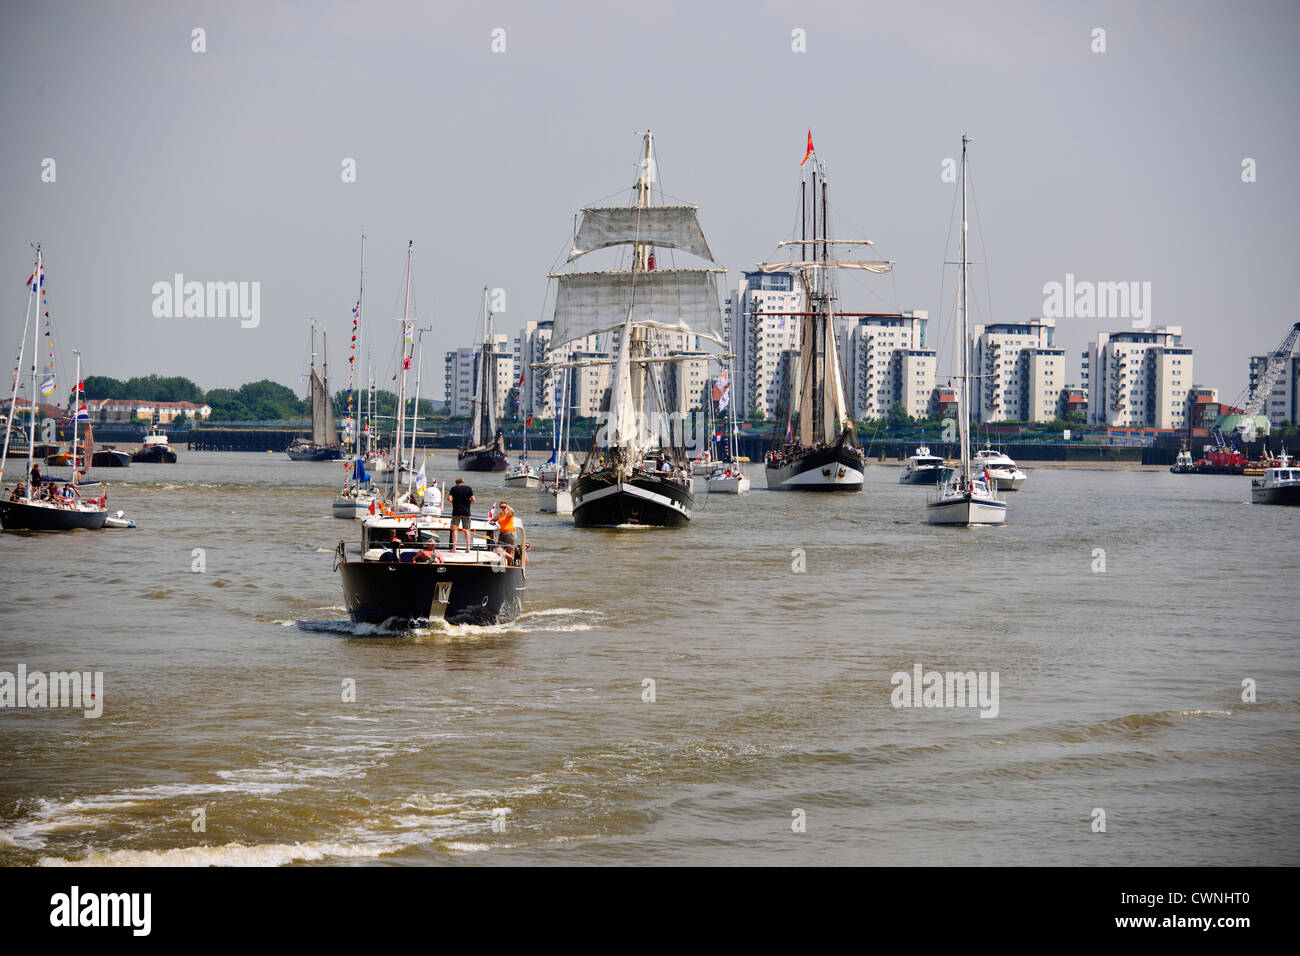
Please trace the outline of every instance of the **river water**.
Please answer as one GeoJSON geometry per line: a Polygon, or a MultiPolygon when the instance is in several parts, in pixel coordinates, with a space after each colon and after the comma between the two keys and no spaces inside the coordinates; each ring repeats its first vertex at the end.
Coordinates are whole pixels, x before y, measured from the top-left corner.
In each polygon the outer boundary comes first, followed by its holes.
{"type": "MultiPolygon", "coordinates": [[[[924,524],[925,489],[897,484],[897,466],[871,464],[861,496],[767,493],[758,466],[749,496],[701,498],[694,521],[683,530],[576,531],[568,518],[536,514],[534,492],[503,492],[500,476],[473,476],[480,498],[512,499],[533,543],[523,617],[502,627],[440,627],[396,636],[348,623],[331,552],[341,538],[355,544],[360,526],[329,516],[341,464],[291,463],[281,455],[182,452],[180,463],[110,471],[110,507],[125,509],[138,529],[53,535],[0,533],[0,671],[102,671],[102,716],[35,707],[0,709],[0,864],[995,864],[1300,864],[1300,510],[1250,505],[1247,478],[1172,475],[1162,470],[1031,469],[1002,529],[937,529],[924,524]],[[893,676],[921,669],[986,677],[985,706],[899,706],[893,676]]],[[[454,458],[431,458],[435,477],[453,478],[454,458]]]]}

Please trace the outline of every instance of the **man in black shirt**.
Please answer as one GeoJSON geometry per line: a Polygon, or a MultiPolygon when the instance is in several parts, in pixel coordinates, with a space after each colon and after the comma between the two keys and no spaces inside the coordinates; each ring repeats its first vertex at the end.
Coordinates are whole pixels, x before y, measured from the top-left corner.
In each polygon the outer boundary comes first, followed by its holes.
{"type": "Polygon", "coordinates": [[[465,483],[463,478],[458,477],[448,495],[452,503],[451,530],[451,549],[453,553],[457,548],[458,530],[464,528],[467,545],[466,551],[472,550],[471,527],[471,504],[476,501],[472,488],[465,483]]]}

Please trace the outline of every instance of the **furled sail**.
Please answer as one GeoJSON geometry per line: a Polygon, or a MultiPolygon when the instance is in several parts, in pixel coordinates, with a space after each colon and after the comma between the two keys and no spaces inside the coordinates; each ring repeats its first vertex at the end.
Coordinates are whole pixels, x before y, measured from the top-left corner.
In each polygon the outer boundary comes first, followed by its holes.
{"type": "Polygon", "coordinates": [[[725,270],[658,270],[633,274],[629,272],[589,272],[552,275],[559,280],[551,343],[556,345],[592,334],[623,327],[630,320],[631,324],[672,331],[693,332],[720,345],[724,342],[716,275],[725,270]]]}
{"type": "Polygon", "coordinates": [[[892,271],[893,262],[888,260],[808,260],[806,261],[781,261],[760,263],[760,269],[765,273],[770,273],[782,271],[794,268],[809,268],[814,267],[837,268],[865,270],[877,274],[886,274],[892,271]]]}
{"type": "Polygon", "coordinates": [[[837,440],[842,431],[851,424],[843,389],[833,316],[828,314],[824,321],[825,344],[824,349],[826,366],[824,378],[823,437],[828,443],[837,440]]]}
{"type": "Polygon", "coordinates": [[[327,389],[319,373],[313,367],[311,371],[312,441],[319,445],[329,445],[335,440],[330,436],[333,429],[332,415],[329,406],[327,389]]]}
{"type": "Polygon", "coordinates": [[[583,216],[569,261],[593,251],[613,245],[638,243],[681,249],[711,261],[713,257],[697,219],[697,207],[688,205],[646,207],[587,207],[582,210],[583,216]]]}

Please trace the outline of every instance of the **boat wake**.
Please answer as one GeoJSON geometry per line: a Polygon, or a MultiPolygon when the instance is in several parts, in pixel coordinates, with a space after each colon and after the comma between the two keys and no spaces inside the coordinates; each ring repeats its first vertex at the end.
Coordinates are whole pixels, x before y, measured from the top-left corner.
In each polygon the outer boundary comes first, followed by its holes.
{"type": "MultiPolygon", "coordinates": [[[[85,830],[85,820],[73,808],[88,804],[98,808],[100,824],[82,851],[69,847],[40,856],[32,862],[45,867],[238,866],[269,867],[343,860],[377,859],[421,847],[433,847],[445,853],[468,853],[532,845],[521,822],[510,818],[525,812],[535,801],[544,805],[555,798],[549,788],[533,782],[499,790],[468,790],[457,793],[413,793],[368,810],[363,820],[304,841],[260,843],[243,835],[229,842],[150,848],[94,846],[95,841],[114,839],[108,833],[125,822],[113,809],[141,808],[141,800],[124,800],[125,792],[48,805],[45,823],[85,830]],[[511,820],[511,837],[504,838],[494,831],[493,822],[504,814],[511,820]]],[[[542,840],[547,844],[599,838],[594,834],[571,834],[542,840]]],[[[44,839],[23,841],[0,840],[35,850],[44,849],[44,839]]],[[[159,793],[153,806],[142,808],[158,811],[157,801],[169,798],[159,793]]],[[[153,831],[144,828],[137,833],[143,838],[153,831]]],[[[192,795],[175,793],[170,800],[192,795]]]]}
{"type": "Polygon", "coordinates": [[[551,608],[524,612],[512,621],[489,625],[452,624],[443,620],[429,621],[418,627],[397,626],[340,620],[280,620],[275,622],[284,627],[295,627],[302,631],[348,637],[365,637],[415,640],[445,638],[465,638],[542,633],[569,633],[589,631],[600,625],[600,615],[594,611],[572,608],[551,608]]]}

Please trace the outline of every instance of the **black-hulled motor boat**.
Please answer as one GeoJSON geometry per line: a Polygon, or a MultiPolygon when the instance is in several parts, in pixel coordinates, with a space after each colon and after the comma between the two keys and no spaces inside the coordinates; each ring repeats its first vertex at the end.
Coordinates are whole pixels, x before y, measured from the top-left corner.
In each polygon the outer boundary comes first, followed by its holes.
{"type": "Polygon", "coordinates": [[[341,541],[336,552],[336,568],[341,576],[344,600],[352,621],[402,627],[418,626],[440,618],[452,624],[488,625],[508,622],[520,615],[526,583],[523,566],[515,557],[524,553],[523,532],[519,525],[520,548],[497,549],[494,539],[495,527],[482,519],[472,519],[473,536],[471,549],[450,550],[450,520],[447,516],[408,515],[366,517],[362,522],[362,546],[359,554],[349,554],[341,541]]]}
{"type": "Polygon", "coordinates": [[[95,451],[92,457],[92,466],[97,468],[112,467],[128,467],[131,462],[130,454],[111,448],[103,448],[95,451]]]}
{"type": "Polygon", "coordinates": [[[935,485],[942,482],[951,470],[945,466],[943,457],[932,455],[928,446],[919,446],[907,460],[904,470],[900,474],[898,483],[907,484],[935,485]]]}

